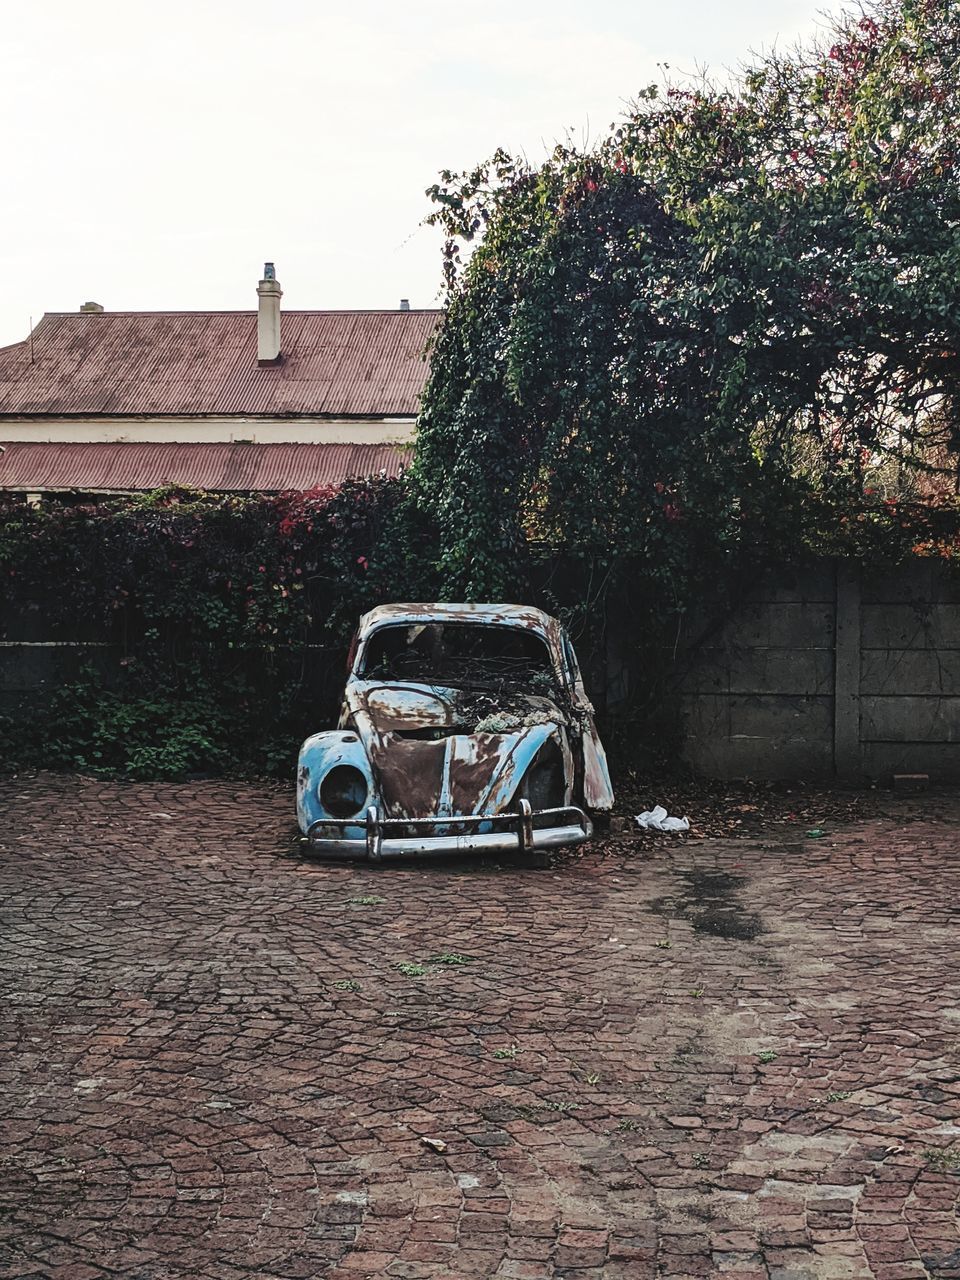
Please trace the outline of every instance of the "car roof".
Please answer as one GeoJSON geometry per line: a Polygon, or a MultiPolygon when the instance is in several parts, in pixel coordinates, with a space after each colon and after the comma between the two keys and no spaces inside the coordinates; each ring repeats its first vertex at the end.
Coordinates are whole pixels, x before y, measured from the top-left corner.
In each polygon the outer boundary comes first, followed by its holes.
{"type": "Polygon", "coordinates": [[[359,627],[361,635],[387,624],[422,624],[432,622],[459,622],[497,624],[528,629],[547,636],[560,628],[557,620],[543,611],[532,606],[498,603],[394,603],[378,606],[361,617],[359,627]]]}

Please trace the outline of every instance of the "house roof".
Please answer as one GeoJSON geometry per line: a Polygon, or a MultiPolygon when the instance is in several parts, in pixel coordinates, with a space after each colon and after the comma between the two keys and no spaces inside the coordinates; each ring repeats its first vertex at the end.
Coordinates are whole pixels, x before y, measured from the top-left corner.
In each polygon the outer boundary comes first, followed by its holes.
{"type": "Polygon", "coordinates": [[[66,491],[105,492],[148,491],[167,484],[223,492],[264,492],[307,489],[380,474],[396,476],[410,460],[410,450],[392,445],[332,444],[148,443],[59,443],[7,442],[0,453],[0,492],[66,491]]]}
{"type": "Polygon", "coordinates": [[[423,354],[441,313],[430,310],[368,311],[283,312],[281,323],[281,362],[273,367],[257,365],[257,312],[151,312],[47,313],[26,341],[0,349],[0,415],[191,415],[395,417],[415,416],[428,368],[423,354]]]}

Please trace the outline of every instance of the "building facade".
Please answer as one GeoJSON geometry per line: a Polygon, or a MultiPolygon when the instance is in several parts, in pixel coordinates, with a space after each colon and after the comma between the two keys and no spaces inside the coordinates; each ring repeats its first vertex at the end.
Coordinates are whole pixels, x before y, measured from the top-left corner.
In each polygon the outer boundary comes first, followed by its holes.
{"type": "Polygon", "coordinates": [[[281,287],[269,262],[257,289],[258,309],[250,312],[112,312],[88,302],[76,313],[46,313],[26,340],[0,350],[0,493],[92,495],[150,490],[168,483],[233,492],[303,489],[368,475],[397,474],[409,458],[420,396],[427,374],[427,349],[440,313],[401,306],[397,311],[281,311],[281,287]]]}

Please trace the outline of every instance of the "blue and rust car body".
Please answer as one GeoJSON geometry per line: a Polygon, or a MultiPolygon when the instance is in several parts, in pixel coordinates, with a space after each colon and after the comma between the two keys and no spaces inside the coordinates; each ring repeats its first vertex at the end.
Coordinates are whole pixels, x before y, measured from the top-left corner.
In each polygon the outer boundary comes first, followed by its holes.
{"type": "Polygon", "coordinates": [[[361,619],[353,650],[338,729],[315,734],[304,743],[299,757],[297,811],[303,837],[316,852],[331,856],[406,857],[453,851],[532,851],[581,842],[592,834],[588,810],[608,811],[614,801],[608,768],[570,640],[557,620],[539,610],[523,606],[468,604],[393,604],[376,608],[361,619]],[[425,679],[379,678],[366,659],[383,628],[405,628],[410,636],[446,626],[510,628],[530,633],[543,643],[546,669],[543,686],[510,695],[502,712],[487,705],[480,716],[474,694],[425,679]]]}

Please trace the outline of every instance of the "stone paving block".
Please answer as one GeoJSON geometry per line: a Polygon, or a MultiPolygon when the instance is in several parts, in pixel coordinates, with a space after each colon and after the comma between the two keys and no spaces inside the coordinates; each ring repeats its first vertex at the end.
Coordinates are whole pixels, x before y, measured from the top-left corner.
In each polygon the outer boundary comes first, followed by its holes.
{"type": "Polygon", "coordinates": [[[960,1148],[960,975],[955,904],[960,898],[960,798],[929,793],[904,822],[891,801],[884,817],[836,828],[816,843],[785,829],[763,840],[666,839],[652,851],[618,837],[539,870],[486,862],[393,867],[309,862],[294,848],[289,788],[237,783],[130,784],[45,775],[0,780],[0,1276],[40,1280],[282,1280],[399,1276],[407,1280],[638,1280],[722,1275],[730,1280],[899,1280],[960,1277],[959,1178],[948,1165],[960,1148]]]}

